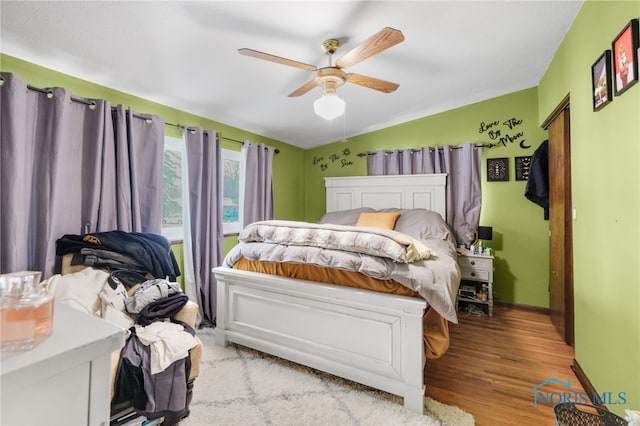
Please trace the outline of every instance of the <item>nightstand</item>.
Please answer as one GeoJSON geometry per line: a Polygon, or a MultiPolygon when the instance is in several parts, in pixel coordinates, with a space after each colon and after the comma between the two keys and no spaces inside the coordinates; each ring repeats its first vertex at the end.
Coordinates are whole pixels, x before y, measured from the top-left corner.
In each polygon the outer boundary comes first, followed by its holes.
{"type": "Polygon", "coordinates": [[[492,318],[493,310],[493,267],[494,260],[493,256],[479,255],[475,255],[464,252],[462,253],[458,252],[458,262],[461,272],[461,281],[457,299],[457,309],[459,310],[471,304],[486,306],[488,311],[488,315],[492,318]]]}

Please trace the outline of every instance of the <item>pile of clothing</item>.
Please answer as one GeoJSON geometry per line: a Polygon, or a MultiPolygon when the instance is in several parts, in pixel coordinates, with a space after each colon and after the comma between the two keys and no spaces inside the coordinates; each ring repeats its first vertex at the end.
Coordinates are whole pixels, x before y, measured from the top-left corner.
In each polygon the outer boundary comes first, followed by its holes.
{"type": "Polygon", "coordinates": [[[102,269],[135,271],[144,274],[148,273],[154,277],[167,279],[174,282],[180,274],[180,268],[171,249],[171,243],[163,236],[158,234],[129,232],[115,230],[110,231],[79,235],[75,234],[67,234],[56,241],[56,255],[61,256],[72,254],[71,264],[89,266],[102,269]]]}
{"type": "Polygon", "coordinates": [[[193,328],[182,322],[175,320],[174,316],[184,307],[188,299],[177,283],[161,279],[147,280],[141,283],[134,273],[126,271],[113,271],[109,278],[109,287],[113,289],[115,309],[125,309],[131,317],[136,318],[135,324],[128,329],[129,335],[120,356],[120,361],[116,375],[112,406],[117,407],[131,402],[138,413],[150,419],[164,417],[163,425],[174,425],[189,414],[189,405],[187,384],[191,369],[189,351],[198,344],[193,328]]]}
{"type": "Polygon", "coordinates": [[[189,414],[188,380],[191,372],[190,350],[199,344],[192,326],[173,318],[186,305],[188,299],[174,279],[181,274],[168,239],[160,235],[145,233],[128,233],[120,230],[81,235],[65,235],[56,242],[56,253],[60,256],[72,255],[71,265],[91,266],[75,274],[53,276],[50,284],[60,301],[98,316],[124,329],[128,338],[121,352],[113,390],[112,407],[116,408],[132,404],[135,410],[149,419],[164,417],[163,425],[174,425],[189,414]],[[89,287],[99,291],[95,300],[86,293],[89,287]],[[97,282],[96,278],[102,278],[103,285],[97,282]]]}

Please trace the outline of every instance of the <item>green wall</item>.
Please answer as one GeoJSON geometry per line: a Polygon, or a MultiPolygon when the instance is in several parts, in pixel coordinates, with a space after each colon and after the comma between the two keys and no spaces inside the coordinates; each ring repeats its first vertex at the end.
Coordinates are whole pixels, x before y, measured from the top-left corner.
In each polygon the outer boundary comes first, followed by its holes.
{"type": "MultiPolygon", "coordinates": [[[[0,69],[18,74],[23,80],[37,87],[63,86],[78,96],[107,99],[113,104],[123,103],[137,111],[161,115],[169,122],[214,129],[229,138],[267,143],[281,150],[274,160],[274,198],[276,219],[316,221],[325,210],[323,177],[366,175],[366,159],[357,155],[366,151],[491,142],[487,132],[479,133],[480,123],[503,122],[513,117],[523,121],[518,128],[530,148],[524,149],[516,142],[483,151],[483,205],[480,224],[493,226],[496,261],[495,287],[496,299],[505,302],[548,307],[548,223],[543,220],[542,209],[524,198],[525,182],[515,181],[513,157],[531,155],[547,134],[539,126],[566,95],[571,94],[572,167],[573,203],[578,215],[574,223],[575,322],[576,358],[599,392],[626,392],[627,404],[610,406],[615,412],[622,413],[623,408],[640,409],[640,171],[640,83],[633,87],[599,112],[591,112],[590,66],[631,18],[640,16],[640,1],[598,2],[586,0],[538,87],[521,91],[352,138],[307,151],[207,119],[129,95],[0,54],[0,69]],[[509,158],[510,178],[509,182],[486,182],[486,158],[509,158]]],[[[225,238],[225,251],[235,244],[235,237],[225,238]]],[[[499,124],[502,133],[515,134],[499,124]]],[[[178,136],[169,126],[168,134],[178,136]]]]}
{"type": "Polygon", "coordinates": [[[566,95],[570,94],[572,185],[573,205],[577,213],[573,226],[574,240],[575,358],[599,392],[627,392],[627,406],[611,405],[610,409],[621,414],[624,408],[640,409],[640,175],[638,167],[640,160],[640,83],[633,86],[598,112],[592,112],[590,67],[605,49],[610,49],[611,41],[630,20],[640,16],[640,1],[587,1],[580,11],[539,85],[539,120],[543,121],[566,95]]]}
{"type": "Polygon", "coordinates": [[[351,138],[346,143],[338,142],[309,150],[305,153],[306,171],[305,211],[307,221],[316,221],[325,211],[325,199],[314,194],[324,194],[324,177],[366,175],[366,159],[357,155],[368,151],[477,143],[498,143],[496,147],[482,150],[482,180],[483,204],[480,223],[493,227],[494,239],[488,245],[495,249],[496,264],[494,282],[494,296],[497,301],[548,307],[548,222],[543,219],[543,209],[524,198],[526,181],[515,181],[514,157],[531,155],[546,137],[546,132],[539,127],[536,88],[532,88],[351,138]],[[508,158],[510,176],[508,182],[486,182],[486,158],[508,158]],[[489,130],[480,131],[483,122],[486,126],[494,122],[499,123],[490,129],[501,134],[494,139],[489,136],[489,130]],[[499,143],[500,137],[513,136],[521,132],[522,136],[511,142],[499,143]],[[514,118],[521,122],[511,129],[504,123],[514,118]],[[521,148],[520,141],[529,148],[521,148]]]}
{"type": "MultiPolygon", "coordinates": [[[[239,140],[247,140],[257,143],[264,143],[279,149],[280,153],[274,156],[273,171],[274,205],[274,213],[279,219],[300,220],[304,215],[304,206],[302,202],[303,182],[303,167],[304,151],[300,148],[252,133],[206,118],[156,103],[46,68],[0,53],[0,71],[16,73],[26,83],[36,87],[64,87],[76,96],[109,100],[112,105],[123,104],[138,112],[160,115],[169,123],[191,126],[199,126],[206,130],[213,129],[224,137],[239,140]]],[[[178,128],[167,126],[166,131],[167,136],[180,137],[181,133],[178,128]]],[[[223,148],[239,149],[239,144],[223,140],[223,148]]],[[[224,247],[232,247],[236,241],[236,237],[226,237],[224,247]]]]}

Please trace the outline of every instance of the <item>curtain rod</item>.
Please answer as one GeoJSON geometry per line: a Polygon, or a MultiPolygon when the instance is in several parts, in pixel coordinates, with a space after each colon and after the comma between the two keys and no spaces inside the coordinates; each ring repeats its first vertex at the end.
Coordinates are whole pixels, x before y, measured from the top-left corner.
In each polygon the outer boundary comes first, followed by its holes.
{"type": "MultiPolygon", "coordinates": [[[[409,151],[412,153],[419,152],[422,150],[419,148],[415,149],[399,150],[385,150],[384,153],[389,154],[396,153],[402,151],[409,151]]],[[[487,144],[475,144],[473,148],[491,148],[495,145],[487,144]]],[[[362,157],[370,155],[375,155],[380,151],[374,152],[368,151],[370,152],[366,152],[357,154],[357,156],[362,157]]],[[[442,148],[440,147],[429,147],[430,151],[442,148]]],[[[460,149],[464,146],[454,146],[450,149],[460,149]]]]}
{"type": "MultiPolygon", "coordinates": [[[[87,106],[92,110],[96,108],[97,104],[95,101],[71,95],[70,94],[70,99],[74,102],[83,104],[87,106]]],[[[38,92],[46,95],[50,100],[54,95],[54,91],[50,88],[40,88],[27,84],[27,89],[29,90],[38,92]]],[[[132,113],[133,117],[145,120],[146,122],[150,123],[153,121],[152,118],[136,113],[132,113]]],[[[4,84],[5,78],[0,75],[0,85],[4,84]]],[[[115,107],[110,108],[113,110],[118,109],[115,107]]]]}
{"type": "MultiPolygon", "coordinates": [[[[238,140],[222,136],[220,136],[221,139],[232,142],[238,143],[242,145],[246,142],[238,140]]],[[[274,151],[275,154],[279,154],[280,152],[280,150],[276,148],[274,151]]]]}
{"type": "MultiPolygon", "coordinates": [[[[188,130],[191,128],[178,124],[176,124],[165,122],[165,126],[166,125],[178,128],[184,130],[188,130]]],[[[245,142],[243,141],[238,140],[226,137],[219,135],[219,138],[225,140],[232,142],[238,143],[244,145],[245,142]]],[[[280,149],[276,149],[274,150],[275,154],[280,154],[280,149]]]]}
{"type": "MultiPolygon", "coordinates": [[[[78,103],[83,104],[87,106],[92,110],[96,108],[97,104],[95,101],[82,98],[71,95],[70,96],[71,101],[78,103]]],[[[53,90],[49,88],[45,89],[27,85],[28,90],[30,90],[45,94],[49,99],[53,97],[53,90]]],[[[153,122],[152,118],[136,113],[132,113],[133,117],[145,120],[148,124],[153,122]]],[[[111,110],[116,110],[116,107],[111,107],[111,110]]]]}

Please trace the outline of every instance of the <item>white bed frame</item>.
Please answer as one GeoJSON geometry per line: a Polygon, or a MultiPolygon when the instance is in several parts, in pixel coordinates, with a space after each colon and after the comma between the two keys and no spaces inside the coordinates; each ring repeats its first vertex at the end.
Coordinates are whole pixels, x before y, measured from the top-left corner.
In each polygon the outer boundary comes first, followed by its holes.
{"type": "MultiPolygon", "coordinates": [[[[223,347],[232,342],[283,358],[403,397],[405,409],[423,414],[425,389],[423,377],[424,357],[422,319],[427,303],[422,299],[400,296],[219,267],[213,270],[217,279],[217,325],[215,331],[215,343],[223,347]]],[[[360,207],[385,208],[425,208],[436,211],[445,217],[446,174],[326,178],[327,211],[347,210],[360,207]]]]}

